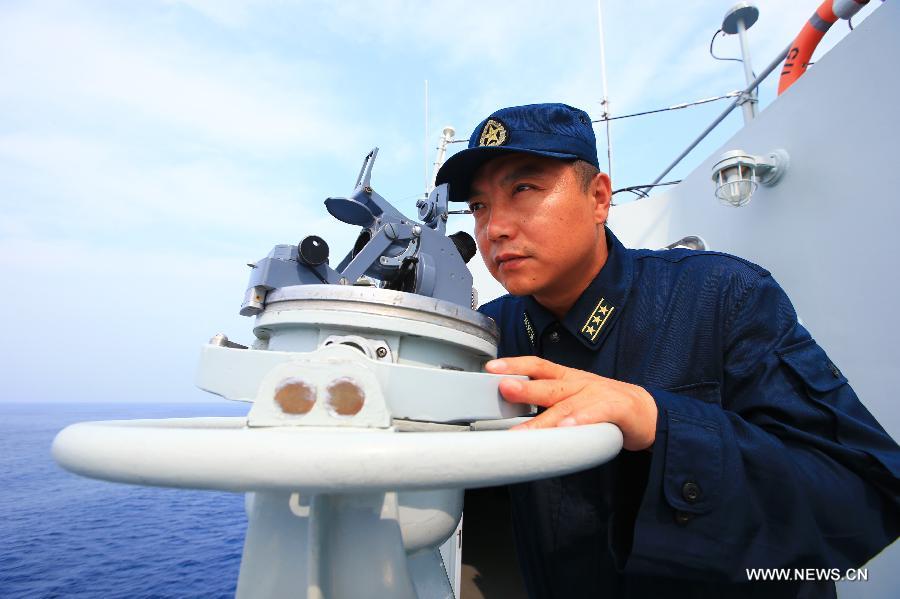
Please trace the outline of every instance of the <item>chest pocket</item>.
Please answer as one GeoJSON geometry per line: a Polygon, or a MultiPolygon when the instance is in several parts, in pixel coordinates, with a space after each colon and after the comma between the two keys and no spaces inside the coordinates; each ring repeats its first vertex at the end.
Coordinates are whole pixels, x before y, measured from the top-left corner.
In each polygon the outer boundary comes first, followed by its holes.
{"type": "Polygon", "coordinates": [[[702,381],[700,382],[666,388],[668,392],[693,398],[701,401],[705,403],[721,405],[721,399],[720,386],[718,381],[702,381]]]}

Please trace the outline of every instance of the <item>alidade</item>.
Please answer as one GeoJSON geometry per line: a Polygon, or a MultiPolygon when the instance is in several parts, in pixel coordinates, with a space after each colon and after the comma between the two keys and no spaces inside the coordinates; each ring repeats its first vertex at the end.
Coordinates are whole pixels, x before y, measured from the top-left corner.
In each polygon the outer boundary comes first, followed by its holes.
{"type": "Polygon", "coordinates": [[[445,233],[447,218],[447,184],[436,187],[426,200],[420,200],[417,205],[421,224],[406,216],[371,188],[371,175],[378,149],[374,148],[365,157],[350,197],[330,197],[324,201],[329,214],[343,222],[362,228],[353,247],[334,269],[329,264],[329,246],[319,236],[308,236],[296,245],[277,245],[268,256],[252,265],[253,269],[240,313],[246,316],[258,315],[265,308],[268,293],[275,289],[308,284],[347,285],[376,282],[376,287],[411,293],[474,308],[471,275],[465,265],[475,252],[475,242],[466,232],[459,232],[447,237],[445,233]]]}

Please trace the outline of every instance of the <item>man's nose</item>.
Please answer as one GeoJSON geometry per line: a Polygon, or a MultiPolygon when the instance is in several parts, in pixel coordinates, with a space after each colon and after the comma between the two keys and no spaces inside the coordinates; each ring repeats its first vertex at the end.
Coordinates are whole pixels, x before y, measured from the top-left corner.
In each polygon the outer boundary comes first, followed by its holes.
{"type": "Polygon", "coordinates": [[[491,207],[486,226],[486,233],[489,240],[493,241],[514,236],[516,229],[516,215],[514,211],[504,206],[495,205],[491,207]]]}

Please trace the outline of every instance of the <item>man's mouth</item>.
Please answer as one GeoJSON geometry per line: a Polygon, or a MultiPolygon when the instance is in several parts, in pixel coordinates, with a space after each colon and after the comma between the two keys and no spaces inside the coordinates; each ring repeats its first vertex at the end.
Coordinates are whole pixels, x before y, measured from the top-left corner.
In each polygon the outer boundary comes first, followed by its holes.
{"type": "Polygon", "coordinates": [[[524,255],[512,253],[503,253],[495,256],[495,262],[499,270],[506,271],[515,269],[522,265],[529,257],[524,255]]]}

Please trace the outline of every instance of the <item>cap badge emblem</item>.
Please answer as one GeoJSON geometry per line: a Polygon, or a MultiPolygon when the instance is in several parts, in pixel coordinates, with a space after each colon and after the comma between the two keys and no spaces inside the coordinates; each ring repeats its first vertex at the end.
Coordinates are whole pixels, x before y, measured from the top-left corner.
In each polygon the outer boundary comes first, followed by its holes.
{"type": "Polygon", "coordinates": [[[488,119],[483,128],[479,140],[479,146],[499,146],[504,144],[508,139],[508,131],[503,123],[494,119],[488,119]]]}

